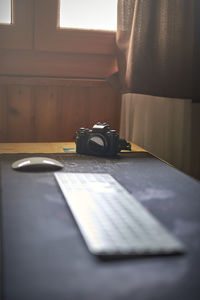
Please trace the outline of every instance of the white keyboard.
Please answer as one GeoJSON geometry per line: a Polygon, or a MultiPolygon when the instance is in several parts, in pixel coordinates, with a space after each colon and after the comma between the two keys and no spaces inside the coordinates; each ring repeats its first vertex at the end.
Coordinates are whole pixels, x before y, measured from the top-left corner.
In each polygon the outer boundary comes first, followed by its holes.
{"type": "Polygon", "coordinates": [[[165,255],[184,252],[184,246],[174,237],[130,194],[109,174],[95,173],[70,173],[56,172],[55,176],[74,217],[86,243],[91,253],[101,256],[148,255],[165,255]]]}

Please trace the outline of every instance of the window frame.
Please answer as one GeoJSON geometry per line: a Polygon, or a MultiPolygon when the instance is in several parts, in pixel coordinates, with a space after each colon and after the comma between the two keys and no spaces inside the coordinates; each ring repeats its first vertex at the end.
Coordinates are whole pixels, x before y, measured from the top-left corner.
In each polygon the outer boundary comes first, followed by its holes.
{"type": "Polygon", "coordinates": [[[33,10],[34,6],[33,4],[33,0],[12,0],[12,19],[13,23],[9,24],[0,24],[0,49],[32,49],[33,43],[33,10]]]}
{"type": "Polygon", "coordinates": [[[86,30],[61,28],[57,26],[59,15],[59,0],[13,0],[15,24],[0,25],[0,76],[40,76],[78,78],[105,79],[118,70],[116,55],[115,36],[115,32],[108,31],[86,30]]]}
{"type": "Polygon", "coordinates": [[[100,54],[111,55],[115,55],[115,32],[111,31],[78,29],[62,28],[58,26],[59,22],[59,6],[60,0],[36,0],[35,3],[35,49],[42,51],[51,51],[73,53],[100,54]],[[48,15],[46,12],[46,7],[48,7],[48,15]]]}

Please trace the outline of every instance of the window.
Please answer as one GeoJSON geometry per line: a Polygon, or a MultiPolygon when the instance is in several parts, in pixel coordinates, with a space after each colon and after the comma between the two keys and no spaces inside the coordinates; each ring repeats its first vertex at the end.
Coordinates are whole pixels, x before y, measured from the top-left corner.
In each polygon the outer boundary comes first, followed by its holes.
{"type": "Polygon", "coordinates": [[[11,24],[12,22],[12,1],[10,0],[0,0],[0,24],[11,24]]]}
{"type": "MultiPolygon", "coordinates": [[[[62,1],[58,0],[3,0],[10,3],[10,17],[14,22],[4,24],[0,24],[0,50],[3,55],[0,56],[0,74],[12,74],[50,76],[57,76],[100,79],[105,78],[116,71],[117,67],[115,51],[116,51],[115,38],[115,31],[106,30],[97,30],[79,29],[59,27],[60,6],[62,1]],[[11,2],[12,6],[13,15],[11,13],[11,2]]],[[[113,2],[118,0],[91,0],[94,2],[113,2]]],[[[76,2],[77,0],[65,0],[69,3],[76,2]]],[[[89,0],[79,0],[85,3],[89,0]]]]}
{"type": "MultiPolygon", "coordinates": [[[[73,2],[78,3],[78,1],[86,4],[90,0],[41,0],[36,0],[35,13],[36,16],[35,21],[35,44],[36,50],[43,51],[51,51],[73,53],[98,54],[113,55],[115,51],[115,32],[111,31],[95,30],[67,28],[57,26],[63,21],[58,21],[60,14],[60,4],[63,8],[62,2],[66,2],[68,6],[73,7],[73,2]]],[[[102,1],[105,4],[101,7],[110,7],[106,3],[115,2],[118,0],[91,0],[92,2],[99,3],[102,1]]],[[[75,10],[75,5],[72,10],[68,16],[73,12],[79,11],[79,14],[83,13],[86,20],[85,12],[89,11],[90,13],[90,8],[83,10],[81,9],[75,10]]],[[[68,26],[74,26],[69,24],[68,26]]],[[[78,17],[76,18],[73,19],[79,19],[78,17]]],[[[66,17],[61,17],[61,19],[66,17]]],[[[77,23],[75,27],[78,26],[77,23]]],[[[66,8],[67,11],[67,5],[66,8]]]]}
{"type": "Polygon", "coordinates": [[[116,31],[117,15],[117,0],[72,0],[74,1],[68,0],[60,0],[60,22],[59,26],[63,28],[71,28],[88,29],[103,30],[107,30],[116,31]]]}
{"type": "Polygon", "coordinates": [[[0,0],[0,49],[31,49],[33,40],[32,36],[33,26],[33,0],[0,0]]]}

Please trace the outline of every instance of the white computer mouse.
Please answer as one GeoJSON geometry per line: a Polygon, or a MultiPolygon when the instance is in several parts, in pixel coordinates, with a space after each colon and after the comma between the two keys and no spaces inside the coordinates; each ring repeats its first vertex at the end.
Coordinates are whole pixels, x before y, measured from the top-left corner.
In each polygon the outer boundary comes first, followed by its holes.
{"type": "Polygon", "coordinates": [[[16,170],[23,171],[52,171],[57,170],[63,168],[63,164],[56,160],[48,157],[29,157],[27,158],[21,159],[16,161],[12,164],[12,168],[16,170]]]}

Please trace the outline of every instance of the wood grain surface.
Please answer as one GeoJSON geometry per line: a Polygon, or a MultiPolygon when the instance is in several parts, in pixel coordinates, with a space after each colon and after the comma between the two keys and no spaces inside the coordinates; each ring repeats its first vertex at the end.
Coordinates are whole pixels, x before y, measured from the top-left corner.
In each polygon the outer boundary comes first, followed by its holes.
{"type": "Polygon", "coordinates": [[[16,79],[16,83],[0,84],[0,142],[52,142],[73,140],[76,131],[81,127],[86,127],[91,128],[96,122],[105,122],[109,123],[112,129],[119,130],[120,110],[121,103],[119,94],[110,87],[105,81],[77,80],[61,80],[57,79],[58,85],[56,85],[56,79],[52,80],[48,83],[48,78],[42,79],[42,83],[38,84],[38,77],[34,85],[29,83],[30,77],[28,81],[21,79],[16,79]],[[20,80],[23,82],[20,84],[20,80]]]}
{"type": "MultiPolygon", "coordinates": [[[[76,146],[74,142],[58,142],[56,143],[0,143],[0,154],[19,153],[65,153],[63,152],[70,153],[76,153],[75,148],[76,146]]],[[[145,152],[147,151],[133,143],[131,143],[131,148],[133,152],[145,152]]]]}
{"type": "Polygon", "coordinates": [[[200,140],[199,136],[200,124],[200,103],[193,103],[191,99],[176,99],[156,97],[147,95],[125,94],[122,100],[121,125],[120,130],[123,137],[134,142],[156,156],[162,159],[188,174],[200,179],[200,140]]]}

